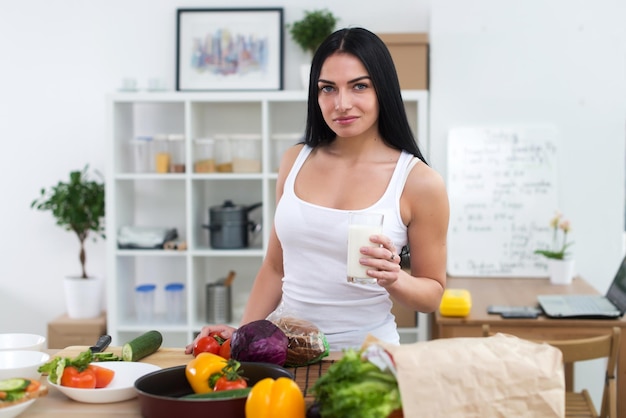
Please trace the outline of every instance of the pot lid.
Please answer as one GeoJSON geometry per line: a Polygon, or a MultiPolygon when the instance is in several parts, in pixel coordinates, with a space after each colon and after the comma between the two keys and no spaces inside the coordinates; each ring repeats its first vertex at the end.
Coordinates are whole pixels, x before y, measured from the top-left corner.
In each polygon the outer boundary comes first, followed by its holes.
{"type": "Polygon", "coordinates": [[[223,204],[219,206],[215,206],[210,209],[215,210],[236,211],[240,211],[245,209],[245,207],[243,206],[237,205],[232,202],[234,201],[227,199],[229,200],[225,200],[223,204]]]}

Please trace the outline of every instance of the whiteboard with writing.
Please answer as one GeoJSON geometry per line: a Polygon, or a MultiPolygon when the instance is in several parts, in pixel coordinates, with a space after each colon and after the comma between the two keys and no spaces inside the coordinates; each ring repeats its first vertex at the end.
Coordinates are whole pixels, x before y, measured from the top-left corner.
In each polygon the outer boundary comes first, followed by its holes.
{"type": "Polygon", "coordinates": [[[458,276],[547,277],[545,260],[533,253],[535,249],[549,246],[552,235],[548,224],[558,208],[557,181],[557,130],[550,126],[531,127],[458,127],[450,130],[448,142],[447,184],[450,202],[450,224],[448,238],[448,274],[458,276]]]}

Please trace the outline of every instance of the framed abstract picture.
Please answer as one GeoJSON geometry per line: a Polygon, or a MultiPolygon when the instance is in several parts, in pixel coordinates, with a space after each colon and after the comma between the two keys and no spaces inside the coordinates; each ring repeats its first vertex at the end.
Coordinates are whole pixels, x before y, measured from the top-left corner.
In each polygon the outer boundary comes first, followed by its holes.
{"type": "Polygon", "coordinates": [[[176,86],[178,91],[279,90],[283,89],[283,8],[239,8],[235,9],[222,8],[218,9],[177,9],[177,57],[176,86]]]}

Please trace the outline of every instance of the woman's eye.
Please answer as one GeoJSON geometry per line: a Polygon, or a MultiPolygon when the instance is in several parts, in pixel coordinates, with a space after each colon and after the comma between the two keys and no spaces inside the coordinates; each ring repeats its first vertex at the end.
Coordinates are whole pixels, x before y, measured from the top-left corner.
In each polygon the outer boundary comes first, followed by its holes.
{"type": "Polygon", "coordinates": [[[364,83],[358,83],[353,87],[357,90],[363,90],[368,88],[368,85],[364,83]]]}
{"type": "Polygon", "coordinates": [[[324,85],[319,88],[321,92],[328,93],[333,91],[335,89],[332,86],[328,85],[324,85]]]}

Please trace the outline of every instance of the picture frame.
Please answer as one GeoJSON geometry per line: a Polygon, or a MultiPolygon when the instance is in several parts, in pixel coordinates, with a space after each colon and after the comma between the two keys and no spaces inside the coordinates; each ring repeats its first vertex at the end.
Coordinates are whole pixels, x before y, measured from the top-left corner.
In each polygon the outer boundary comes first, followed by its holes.
{"type": "Polygon", "coordinates": [[[276,90],[283,90],[283,8],[218,8],[214,9],[177,9],[177,20],[176,90],[181,91],[276,90]]]}

